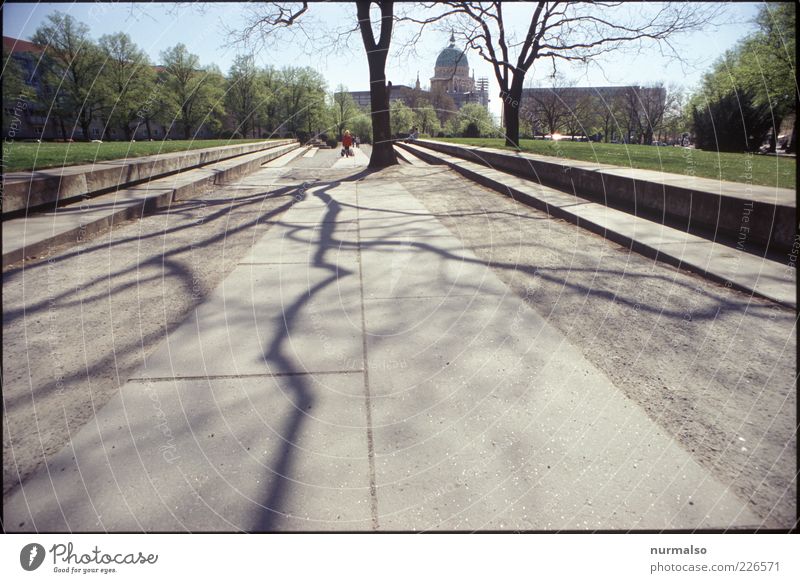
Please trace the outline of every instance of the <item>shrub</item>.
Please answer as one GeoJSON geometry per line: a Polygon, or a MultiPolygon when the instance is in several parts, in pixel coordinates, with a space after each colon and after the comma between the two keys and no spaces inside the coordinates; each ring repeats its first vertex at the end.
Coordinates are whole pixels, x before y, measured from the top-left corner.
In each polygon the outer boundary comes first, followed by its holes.
{"type": "Polygon", "coordinates": [[[465,129],[463,133],[464,137],[472,138],[476,138],[480,137],[480,131],[477,123],[473,122],[469,122],[465,129]]]}
{"type": "Polygon", "coordinates": [[[692,113],[696,147],[703,150],[725,152],[757,151],[764,141],[771,126],[771,113],[768,106],[755,106],[752,97],[748,92],[731,92],[709,102],[707,107],[699,108],[693,106],[692,113]]]}
{"type": "Polygon", "coordinates": [[[337,140],[333,138],[329,138],[325,140],[325,143],[331,148],[336,148],[338,144],[337,140]]]}

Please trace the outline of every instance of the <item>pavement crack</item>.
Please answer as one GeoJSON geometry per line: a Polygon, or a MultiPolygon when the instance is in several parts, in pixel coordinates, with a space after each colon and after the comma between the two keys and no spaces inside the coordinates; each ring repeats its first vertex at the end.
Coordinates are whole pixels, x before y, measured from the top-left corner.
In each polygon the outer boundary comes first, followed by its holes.
{"type": "MultiPolygon", "coordinates": [[[[373,531],[379,529],[378,517],[374,441],[372,419],[371,397],[369,380],[368,349],[366,332],[365,303],[362,260],[361,253],[360,220],[360,215],[357,210],[357,249],[359,272],[360,305],[362,324],[362,344],[364,368],[364,386],[366,417],[367,437],[369,472],[370,506],[373,531]]],[[[360,209],[358,187],[356,183],[356,207],[360,209]]]]}

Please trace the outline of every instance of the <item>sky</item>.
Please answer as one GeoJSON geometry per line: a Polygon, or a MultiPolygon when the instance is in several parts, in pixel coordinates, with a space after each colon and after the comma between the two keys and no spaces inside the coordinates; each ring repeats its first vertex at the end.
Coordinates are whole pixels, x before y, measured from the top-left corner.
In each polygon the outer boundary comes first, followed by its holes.
{"type": "MultiPolygon", "coordinates": [[[[159,53],[180,42],[199,57],[203,66],[213,63],[226,73],[237,53],[249,52],[247,48],[232,42],[230,31],[240,30],[252,19],[249,12],[258,6],[233,3],[166,3],[140,4],[119,2],[99,3],[20,3],[6,2],[3,7],[3,35],[28,40],[49,14],[57,10],[68,13],[88,25],[95,40],[106,33],[127,32],[157,65],[161,60],[159,53]]],[[[685,62],[681,63],[663,56],[655,48],[636,55],[615,53],[576,69],[561,68],[559,72],[577,85],[640,85],[658,82],[680,86],[690,90],[698,84],[703,74],[716,59],[745,35],[754,30],[753,20],[761,3],[728,3],[720,25],[679,37],[675,40],[685,62]]],[[[360,33],[352,34],[344,47],[331,49],[324,40],[308,38],[299,32],[292,37],[259,49],[255,55],[259,64],[311,66],[326,77],[330,91],[342,84],[350,90],[368,90],[368,70],[360,33]]],[[[448,44],[449,31],[427,29],[411,51],[390,55],[386,77],[395,84],[414,85],[418,73],[424,88],[433,74],[433,65],[440,50],[448,44]]],[[[345,30],[355,24],[355,9],[351,3],[312,4],[307,16],[307,27],[313,37],[320,30],[345,30]]],[[[500,110],[499,89],[490,66],[476,54],[468,52],[469,63],[476,77],[488,77],[490,81],[490,111],[497,117],[500,110]]],[[[507,9],[507,19],[522,26],[530,16],[532,6],[522,5],[507,9]]],[[[548,60],[529,74],[526,85],[546,82],[553,69],[548,60]]],[[[398,37],[402,39],[403,29],[398,29],[398,37]]]]}

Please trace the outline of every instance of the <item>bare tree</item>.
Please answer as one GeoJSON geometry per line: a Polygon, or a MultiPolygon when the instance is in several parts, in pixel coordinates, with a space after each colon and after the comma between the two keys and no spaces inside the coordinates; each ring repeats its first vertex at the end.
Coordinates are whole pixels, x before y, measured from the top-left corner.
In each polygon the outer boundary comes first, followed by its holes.
{"type": "MultiPolygon", "coordinates": [[[[355,2],[357,21],[355,26],[346,30],[337,32],[338,37],[346,36],[355,31],[360,31],[369,66],[373,144],[369,167],[376,168],[397,164],[397,159],[392,145],[390,124],[389,103],[390,89],[387,85],[385,68],[392,37],[392,32],[395,20],[393,1],[384,0],[375,2],[355,2]],[[370,18],[370,7],[374,4],[378,8],[380,29],[377,36],[370,18]]],[[[274,38],[284,30],[291,28],[302,31],[308,37],[309,33],[303,29],[302,23],[310,9],[310,2],[295,3],[267,2],[250,5],[251,20],[245,28],[236,35],[236,40],[242,42],[251,41],[253,37],[274,38]]]]}
{"type": "Polygon", "coordinates": [[[564,125],[567,132],[573,141],[576,135],[588,135],[587,129],[591,127],[592,123],[595,104],[591,94],[589,94],[584,91],[577,92],[574,90],[568,90],[567,94],[569,109],[564,125]]]}
{"type": "Polygon", "coordinates": [[[624,108],[623,101],[620,95],[614,94],[608,97],[599,91],[595,96],[595,113],[598,125],[602,130],[604,142],[608,143],[613,135],[619,135],[619,122],[622,116],[622,112],[624,108]]]}
{"type": "Polygon", "coordinates": [[[640,119],[640,124],[643,143],[648,145],[652,144],[654,136],[657,131],[661,131],[665,113],[667,108],[667,92],[662,83],[660,83],[653,86],[647,87],[640,87],[638,93],[641,114],[640,119]]]}
{"type": "Polygon", "coordinates": [[[465,46],[474,50],[491,65],[500,89],[507,145],[518,148],[520,107],[525,76],[540,59],[551,59],[554,65],[557,60],[586,62],[603,54],[626,47],[634,50],[643,48],[646,42],[654,42],[666,53],[679,57],[669,40],[677,34],[697,29],[709,23],[721,10],[720,5],[677,2],[647,6],[642,4],[630,5],[620,2],[537,2],[531,4],[532,10],[527,30],[522,38],[515,38],[510,22],[519,20],[519,14],[507,17],[502,1],[489,3],[465,2],[423,3],[424,7],[437,14],[427,18],[407,17],[423,27],[434,22],[447,20],[465,46]]]}
{"type": "Polygon", "coordinates": [[[522,115],[529,119],[538,121],[541,128],[551,135],[560,132],[570,114],[570,110],[565,101],[565,87],[556,83],[553,87],[531,89],[522,101],[521,108],[522,115]]]}

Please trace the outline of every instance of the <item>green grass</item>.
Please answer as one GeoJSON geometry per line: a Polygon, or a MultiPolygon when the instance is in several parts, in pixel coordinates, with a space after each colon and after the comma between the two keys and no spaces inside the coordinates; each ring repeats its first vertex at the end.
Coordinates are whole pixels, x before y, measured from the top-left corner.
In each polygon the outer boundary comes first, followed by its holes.
{"type": "Polygon", "coordinates": [[[100,144],[83,142],[65,143],[44,142],[38,143],[12,142],[3,145],[3,172],[30,170],[36,170],[118,159],[132,158],[150,155],[261,141],[256,139],[218,140],[180,140],[144,142],[108,142],[100,144]]]}
{"type": "MultiPolygon", "coordinates": [[[[675,147],[661,147],[634,145],[542,140],[521,140],[521,148],[526,152],[568,159],[608,164],[639,169],[647,169],[735,182],[796,189],[796,159],[790,157],[721,153],[675,147]]],[[[440,141],[505,149],[504,140],[500,138],[440,138],[440,141]]]]}

